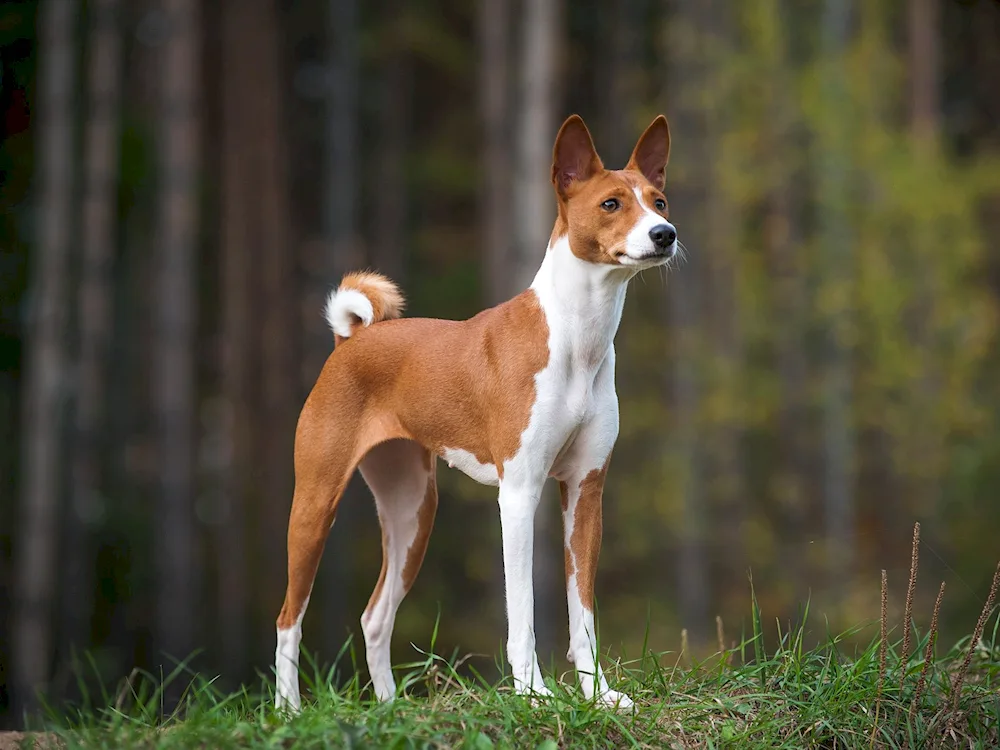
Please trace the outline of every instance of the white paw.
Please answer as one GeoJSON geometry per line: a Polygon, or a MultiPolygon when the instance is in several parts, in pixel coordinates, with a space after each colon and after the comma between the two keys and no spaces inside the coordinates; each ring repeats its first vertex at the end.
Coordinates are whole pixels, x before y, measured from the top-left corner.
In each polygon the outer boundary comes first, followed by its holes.
{"type": "Polygon", "coordinates": [[[553,695],[552,691],[542,683],[531,685],[527,683],[519,681],[515,681],[515,690],[516,694],[524,696],[536,704],[543,699],[551,698],[553,695]]]}
{"type": "Polygon", "coordinates": [[[378,702],[385,703],[391,702],[395,699],[396,689],[395,683],[393,682],[385,683],[387,682],[378,681],[373,686],[373,691],[378,702]]]}
{"type": "Polygon", "coordinates": [[[598,695],[596,699],[599,704],[622,711],[631,711],[634,707],[634,703],[628,695],[610,689],[598,695]]]}
{"type": "Polygon", "coordinates": [[[276,701],[276,709],[279,714],[283,714],[290,718],[297,715],[301,712],[301,705],[298,696],[284,696],[279,694],[276,701]]]}

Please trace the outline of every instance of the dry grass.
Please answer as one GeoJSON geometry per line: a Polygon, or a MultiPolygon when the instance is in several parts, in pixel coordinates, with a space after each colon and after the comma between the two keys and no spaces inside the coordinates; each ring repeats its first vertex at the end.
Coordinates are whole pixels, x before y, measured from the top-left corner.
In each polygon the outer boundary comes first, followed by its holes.
{"type": "Polygon", "coordinates": [[[881,590],[879,656],[879,668],[874,713],[875,717],[872,730],[872,745],[874,742],[880,716],[881,702],[885,679],[887,663],[888,631],[888,588],[887,573],[884,568],[881,572],[881,590]]]}
{"type": "Polygon", "coordinates": [[[901,670],[900,681],[900,691],[902,689],[906,674],[905,666],[908,662],[910,653],[912,629],[912,619],[913,601],[915,592],[919,559],[920,525],[917,521],[914,525],[911,555],[911,561],[903,621],[903,641],[900,659],[905,668],[901,670]]]}
{"type": "Polygon", "coordinates": [[[952,701],[946,726],[945,735],[951,737],[954,733],[955,719],[959,712],[959,704],[963,683],[967,675],[972,658],[982,636],[987,621],[992,613],[998,590],[1000,586],[1000,563],[998,563],[987,599],[978,618],[966,655],[952,683],[952,701]]]}
{"type": "Polygon", "coordinates": [[[909,712],[909,718],[912,723],[917,711],[926,685],[928,673],[934,661],[934,653],[938,632],[938,624],[940,609],[945,589],[945,583],[941,582],[936,600],[928,633],[923,665],[919,675],[909,712]]]}

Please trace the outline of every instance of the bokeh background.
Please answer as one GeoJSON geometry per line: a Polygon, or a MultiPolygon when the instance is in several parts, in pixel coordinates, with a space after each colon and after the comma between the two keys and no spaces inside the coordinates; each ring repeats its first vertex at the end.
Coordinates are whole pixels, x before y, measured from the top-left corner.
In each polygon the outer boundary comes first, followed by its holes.
{"type": "MultiPolygon", "coordinates": [[[[665,279],[653,271],[633,281],[617,343],[621,429],[605,497],[605,534],[598,588],[602,643],[618,654],[678,648],[683,627],[694,649],[715,644],[717,614],[734,640],[749,621],[749,571],[767,623],[793,621],[810,597],[816,638],[877,616],[879,569],[889,570],[892,609],[899,610],[914,520],[923,523],[917,620],[926,624],[930,595],[947,579],[942,633],[950,639],[970,631],[1000,551],[1000,389],[997,303],[1000,298],[1000,4],[992,0],[412,0],[44,0],[0,4],[0,476],[0,722],[15,726],[36,688],[58,700],[75,696],[74,654],[111,685],[136,666],[156,671],[201,648],[192,664],[230,687],[269,669],[285,579],[284,537],[292,486],[292,437],[299,408],[334,343],[320,316],[323,298],[345,270],[370,266],[402,282],[414,316],[466,317],[523,289],[541,260],[555,210],[548,178],[552,138],[568,113],[583,114],[607,165],[622,167],[643,127],[660,111],[671,121],[673,146],[666,191],[688,258],[665,279]]],[[[393,656],[403,662],[428,646],[437,620],[437,651],[484,654],[471,663],[489,675],[506,638],[496,492],[441,467],[441,507],[423,571],[397,622],[393,656]]],[[[304,627],[306,647],[328,664],[352,634],[379,571],[381,550],[373,504],[357,478],[333,530],[304,627]]],[[[539,514],[536,578],[538,640],[543,662],[565,670],[566,621],[557,504],[550,495],[539,514]]]]}

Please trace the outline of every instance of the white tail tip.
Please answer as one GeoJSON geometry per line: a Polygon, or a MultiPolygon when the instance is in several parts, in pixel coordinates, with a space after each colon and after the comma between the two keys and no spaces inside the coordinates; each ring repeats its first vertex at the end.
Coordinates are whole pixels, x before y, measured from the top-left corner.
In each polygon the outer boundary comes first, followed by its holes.
{"type": "Polygon", "coordinates": [[[365,294],[355,289],[341,288],[330,293],[324,311],[324,316],[328,324],[336,335],[345,338],[350,337],[354,328],[359,322],[364,326],[370,325],[374,319],[374,311],[372,303],[365,294]]]}

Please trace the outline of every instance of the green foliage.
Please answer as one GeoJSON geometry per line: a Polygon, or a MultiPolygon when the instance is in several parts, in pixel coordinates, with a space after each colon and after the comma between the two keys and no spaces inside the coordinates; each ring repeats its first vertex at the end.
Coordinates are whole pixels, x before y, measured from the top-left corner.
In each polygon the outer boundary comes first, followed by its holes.
{"type": "MultiPolygon", "coordinates": [[[[961,497],[969,486],[994,487],[986,477],[1000,420],[995,382],[998,333],[997,299],[987,276],[994,245],[986,215],[1000,197],[1000,154],[979,151],[973,160],[958,156],[943,137],[917,138],[908,119],[906,52],[894,38],[899,6],[885,2],[864,3],[844,50],[828,55],[820,45],[820,4],[787,5],[773,0],[747,0],[713,23],[690,29],[691,16],[669,17],[670,64],[693,65],[699,77],[688,85],[681,76],[662,105],[672,120],[673,149],[666,192],[696,191],[696,211],[674,216],[692,260],[672,271],[665,290],[655,281],[634,283],[628,306],[645,305],[653,296],[669,296],[674,284],[689,284],[701,291],[699,319],[685,339],[655,321],[625,317],[619,337],[619,373],[622,426],[608,487],[609,502],[630,506],[616,513],[617,533],[635,550],[654,549],[682,523],[682,490],[689,468],[665,461],[674,435],[689,429],[668,410],[669,369],[677,356],[693,360],[698,377],[697,439],[705,485],[699,499],[710,532],[702,542],[714,562],[734,553],[729,527],[739,522],[740,568],[751,565],[764,577],[788,578],[780,563],[793,558],[807,582],[826,570],[828,551],[822,547],[823,408],[828,368],[824,347],[830,338],[838,342],[848,361],[851,398],[847,423],[856,437],[850,474],[859,570],[905,545],[903,530],[915,518],[939,519],[946,507],[958,513],[937,527],[961,525],[968,550],[967,572],[989,544],[983,517],[995,503],[961,497]],[[717,436],[739,435],[743,468],[718,463],[717,436]],[[845,245],[831,249],[824,226],[833,216],[842,226],[845,245]],[[827,185],[831,168],[843,171],[843,187],[832,196],[827,185]],[[789,471],[785,455],[797,449],[798,463],[789,471]],[[660,446],[659,457],[647,460],[649,443],[660,446]],[[790,381],[787,361],[801,362],[790,381]],[[747,515],[741,523],[732,515],[735,507],[747,515]]],[[[853,580],[842,602],[823,596],[817,603],[844,623],[852,621],[864,600],[853,580]]],[[[732,601],[741,569],[727,566],[716,601],[732,601]]],[[[769,603],[787,612],[803,592],[790,585],[769,603]]]]}

